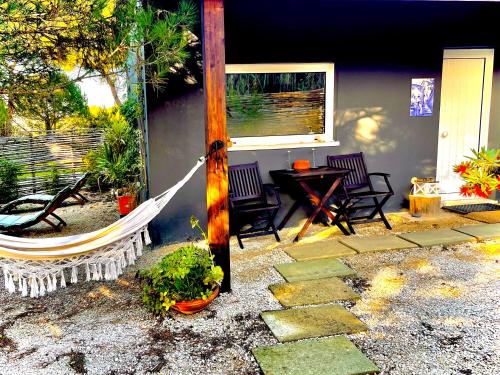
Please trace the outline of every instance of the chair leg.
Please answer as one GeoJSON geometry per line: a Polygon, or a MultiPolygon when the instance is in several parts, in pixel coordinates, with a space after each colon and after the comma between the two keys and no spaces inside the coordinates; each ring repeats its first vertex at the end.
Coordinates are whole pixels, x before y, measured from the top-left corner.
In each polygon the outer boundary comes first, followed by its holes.
{"type": "Polygon", "coordinates": [[[79,197],[83,202],[84,203],[89,202],[88,198],[87,198],[80,193],[78,192],[74,194],[79,197]]]}
{"type": "Polygon", "coordinates": [[[245,249],[244,248],[242,241],[242,240],[239,233],[236,235],[238,242],[239,246],[241,249],[245,249]]]}
{"type": "Polygon", "coordinates": [[[51,213],[51,215],[55,217],[58,221],[59,219],[60,224],[63,226],[67,226],[67,223],[60,217],[56,214],[55,213],[51,213]]]}
{"type": "Polygon", "coordinates": [[[281,242],[279,235],[275,226],[273,222],[271,226],[271,227],[274,235],[277,242],[281,242]]]}
{"type": "Polygon", "coordinates": [[[356,234],[356,233],[352,224],[349,219],[347,215],[346,216],[346,223],[351,233],[352,234],[356,234]]]}
{"type": "Polygon", "coordinates": [[[384,197],[380,203],[379,203],[377,198],[375,197],[373,198],[376,206],[377,206],[374,212],[373,216],[378,212],[381,218],[387,229],[392,230],[392,228],[385,215],[383,212],[382,208],[383,206],[389,198],[389,196],[385,196],[387,197],[384,197]]]}
{"type": "Polygon", "coordinates": [[[46,218],[41,220],[51,226],[54,230],[59,231],[57,232],[61,231],[61,230],[60,226],[55,224],[46,218]]]}

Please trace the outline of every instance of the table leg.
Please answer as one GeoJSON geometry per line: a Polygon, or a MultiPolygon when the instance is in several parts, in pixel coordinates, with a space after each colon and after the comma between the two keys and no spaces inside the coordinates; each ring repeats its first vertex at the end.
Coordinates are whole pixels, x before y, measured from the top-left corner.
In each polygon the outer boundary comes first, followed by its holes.
{"type": "MultiPolygon", "coordinates": [[[[299,181],[299,183],[306,192],[311,198],[312,202],[315,205],[319,205],[321,201],[321,200],[307,184],[305,181],[299,181]]],[[[321,209],[332,221],[335,220],[336,215],[334,214],[328,209],[324,207],[321,207],[321,209]]]]}
{"type": "MultiPolygon", "coordinates": [[[[312,214],[311,214],[299,233],[297,235],[294,240],[295,243],[301,239],[305,233],[310,225],[329,199],[342,180],[342,177],[338,177],[331,186],[325,194],[321,200],[319,204],[314,210],[312,214]]],[[[344,234],[349,235],[349,233],[341,224],[337,222],[336,224],[341,230],[344,234]]]]}

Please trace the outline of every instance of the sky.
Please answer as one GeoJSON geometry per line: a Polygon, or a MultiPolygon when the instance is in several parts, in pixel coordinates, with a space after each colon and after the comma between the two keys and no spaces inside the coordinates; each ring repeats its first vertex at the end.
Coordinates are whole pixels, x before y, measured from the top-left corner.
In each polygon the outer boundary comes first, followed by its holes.
{"type": "Polygon", "coordinates": [[[109,87],[98,78],[87,78],[77,83],[80,88],[84,94],[87,98],[88,104],[89,106],[110,107],[114,106],[114,100],[109,87]]]}

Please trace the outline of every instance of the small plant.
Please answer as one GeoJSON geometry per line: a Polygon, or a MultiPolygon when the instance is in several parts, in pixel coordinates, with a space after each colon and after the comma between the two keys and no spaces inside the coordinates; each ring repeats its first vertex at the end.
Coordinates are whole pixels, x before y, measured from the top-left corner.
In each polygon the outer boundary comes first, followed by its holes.
{"type": "Polygon", "coordinates": [[[50,194],[55,195],[63,186],[61,179],[59,166],[53,162],[48,164],[50,168],[49,174],[44,177],[44,190],[50,194]]]}
{"type": "Polygon", "coordinates": [[[84,158],[85,171],[90,172],[91,176],[90,183],[94,185],[109,187],[118,194],[136,194],[140,187],[137,182],[139,177],[142,165],[140,154],[140,132],[132,127],[120,112],[116,110],[115,114],[109,115],[109,121],[104,130],[104,143],[98,150],[89,152],[84,158]]]}
{"type": "Polygon", "coordinates": [[[500,149],[487,149],[483,146],[480,151],[472,150],[474,157],[467,157],[468,160],[454,166],[454,172],[459,174],[465,182],[460,188],[460,194],[466,196],[477,196],[487,198],[496,190],[500,191],[500,149]]]}
{"type": "MultiPolygon", "coordinates": [[[[149,269],[140,271],[139,275],[145,282],[142,294],[142,300],[147,309],[155,314],[165,314],[175,302],[200,299],[207,300],[224,278],[222,269],[214,264],[214,258],[209,249],[190,244],[179,248],[174,252],[164,257],[160,262],[149,269]]],[[[198,228],[206,240],[206,236],[200,226],[198,220],[191,218],[192,228],[198,228]]]]}
{"type": "Polygon", "coordinates": [[[4,159],[0,159],[0,202],[7,202],[17,198],[19,194],[19,175],[21,171],[21,167],[17,163],[4,159]]]}

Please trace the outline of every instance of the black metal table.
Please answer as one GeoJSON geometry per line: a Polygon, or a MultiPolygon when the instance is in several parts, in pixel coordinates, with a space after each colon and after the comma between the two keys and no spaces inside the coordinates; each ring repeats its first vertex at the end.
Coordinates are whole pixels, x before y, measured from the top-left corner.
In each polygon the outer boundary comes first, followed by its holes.
{"type": "Polygon", "coordinates": [[[326,205],[346,175],[350,173],[350,169],[343,169],[324,166],[300,171],[292,170],[272,170],[269,172],[275,182],[283,191],[288,193],[293,197],[295,201],[277,228],[282,229],[300,206],[304,205],[306,201],[310,201],[314,208],[311,214],[293,241],[299,241],[303,236],[310,225],[321,211],[325,213],[332,221],[331,225],[335,225],[346,235],[350,234],[348,230],[339,222],[344,213],[345,207],[341,206],[334,212],[326,205]],[[313,187],[319,184],[324,185],[325,188],[324,193],[316,193],[313,187]]]}

